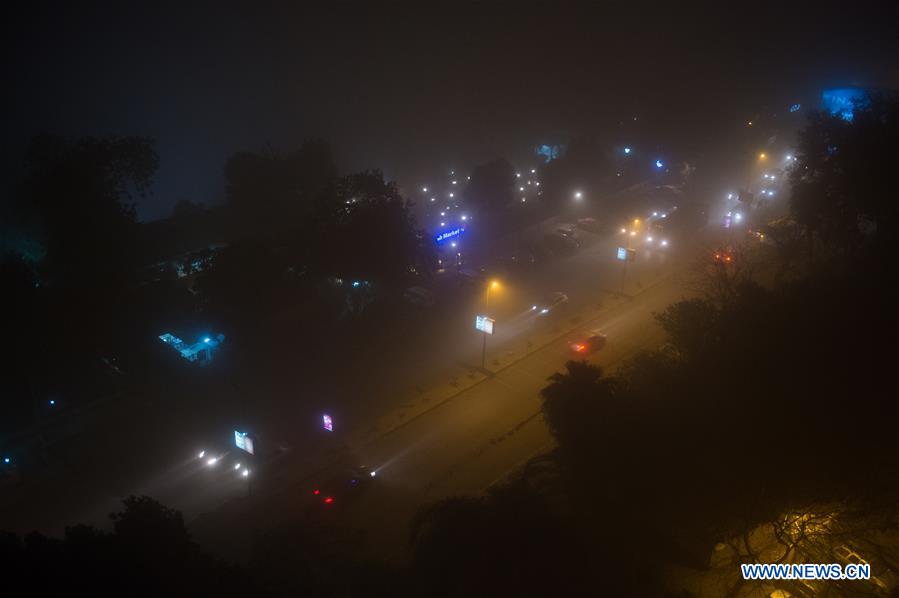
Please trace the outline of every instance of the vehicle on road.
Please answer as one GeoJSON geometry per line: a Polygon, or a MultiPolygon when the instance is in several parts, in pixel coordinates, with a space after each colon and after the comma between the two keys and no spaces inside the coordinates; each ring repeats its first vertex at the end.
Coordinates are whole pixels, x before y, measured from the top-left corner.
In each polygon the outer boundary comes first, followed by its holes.
{"type": "Polygon", "coordinates": [[[196,458],[207,472],[215,477],[225,476],[246,477],[250,476],[250,464],[251,456],[239,450],[235,450],[217,445],[213,445],[201,450],[196,454],[196,458]]]}
{"type": "Polygon", "coordinates": [[[577,227],[581,229],[598,235],[601,231],[599,223],[595,218],[588,217],[578,219],[577,223],[577,227]]]}
{"type": "Polygon", "coordinates": [[[483,268],[479,269],[474,269],[466,268],[458,270],[457,274],[460,285],[465,286],[474,286],[479,287],[486,283],[487,277],[483,268]]]}
{"type": "Polygon", "coordinates": [[[359,496],[375,482],[377,472],[363,465],[342,470],[329,478],[323,483],[313,487],[312,494],[318,504],[324,507],[331,507],[346,504],[359,496]]]}
{"type": "Polygon", "coordinates": [[[557,291],[552,293],[539,302],[532,305],[531,311],[539,315],[545,315],[556,309],[568,301],[568,297],[566,294],[557,291]]]}
{"type": "Polygon", "coordinates": [[[570,346],[573,352],[583,355],[591,354],[603,348],[607,342],[607,336],[599,330],[593,330],[586,333],[582,339],[573,341],[570,346]]]}
{"type": "Polygon", "coordinates": [[[418,286],[414,286],[406,289],[403,296],[405,301],[413,305],[424,307],[429,307],[434,305],[435,301],[433,293],[422,287],[418,286]]]}
{"type": "Polygon", "coordinates": [[[567,237],[571,239],[577,240],[578,236],[577,237],[576,226],[573,224],[561,224],[556,227],[554,232],[567,237]]]}
{"type": "Polygon", "coordinates": [[[550,233],[543,236],[543,246],[553,255],[560,256],[571,255],[577,252],[581,244],[576,239],[560,233],[550,233]]]}

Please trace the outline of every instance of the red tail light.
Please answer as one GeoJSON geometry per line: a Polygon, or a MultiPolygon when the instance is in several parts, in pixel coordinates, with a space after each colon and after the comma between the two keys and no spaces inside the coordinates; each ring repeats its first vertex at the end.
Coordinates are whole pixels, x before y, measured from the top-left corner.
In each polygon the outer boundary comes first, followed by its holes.
{"type": "Polygon", "coordinates": [[[312,493],[317,496],[318,495],[320,494],[320,490],[318,489],[314,489],[312,493]]]}
{"type": "Polygon", "coordinates": [[[334,502],[334,498],[329,496],[324,499],[324,503],[327,504],[331,504],[334,502]]]}

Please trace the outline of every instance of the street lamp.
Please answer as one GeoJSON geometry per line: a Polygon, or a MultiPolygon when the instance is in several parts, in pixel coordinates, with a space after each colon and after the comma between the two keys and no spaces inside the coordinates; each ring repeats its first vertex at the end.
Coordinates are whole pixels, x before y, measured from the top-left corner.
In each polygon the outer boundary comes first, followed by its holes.
{"type": "Polygon", "coordinates": [[[574,198],[579,200],[582,199],[583,195],[581,191],[576,191],[574,194],[574,198]]]}
{"type": "MultiPolygon", "coordinates": [[[[491,289],[492,290],[498,289],[500,285],[497,280],[491,280],[487,286],[485,296],[485,317],[489,317],[489,302],[491,289]]],[[[481,368],[485,369],[487,335],[486,328],[482,332],[483,336],[482,349],[482,355],[481,368]]]]}

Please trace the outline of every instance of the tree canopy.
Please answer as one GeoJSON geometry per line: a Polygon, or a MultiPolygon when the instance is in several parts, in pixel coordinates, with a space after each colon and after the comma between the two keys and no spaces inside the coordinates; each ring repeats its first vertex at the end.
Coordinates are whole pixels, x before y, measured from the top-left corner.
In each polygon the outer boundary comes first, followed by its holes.
{"type": "Polygon", "coordinates": [[[159,163],[153,140],[141,137],[99,138],[87,137],[71,143],[60,137],[45,135],[34,139],[28,151],[26,161],[27,174],[20,186],[19,195],[25,213],[30,214],[48,250],[41,267],[55,283],[86,288],[104,288],[133,277],[140,263],[141,255],[137,241],[134,202],[137,196],[146,195],[159,163]]]}

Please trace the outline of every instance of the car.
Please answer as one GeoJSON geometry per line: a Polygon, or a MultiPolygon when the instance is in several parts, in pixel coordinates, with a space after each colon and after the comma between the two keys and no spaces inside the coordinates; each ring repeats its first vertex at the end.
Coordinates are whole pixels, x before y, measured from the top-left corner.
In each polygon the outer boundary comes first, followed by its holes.
{"type": "Polygon", "coordinates": [[[520,253],[523,261],[526,261],[532,264],[552,257],[552,254],[549,250],[543,243],[535,241],[530,241],[522,243],[520,253]]]}
{"type": "Polygon", "coordinates": [[[576,253],[581,244],[576,239],[560,233],[551,233],[544,235],[543,244],[549,253],[559,256],[566,255],[570,255],[576,253]]]}
{"type": "Polygon", "coordinates": [[[251,456],[239,450],[233,450],[214,445],[203,449],[196,453],[196,459],[208,473],[214,477],[224,476],[243,477],[248,477],[250,473],[250,466],[251,456]]]}
{"type": "Polygon", "coordinates": [[[483,286],[486,282],[486,275],[483,269],[473,269],[466,268],[458,270],[457,274],[461,286],[483,286]]]}
{"type": "Polygon", "coordinates": [[[377,472],[365,466],[358,466],[344,469],[338,472],[319,485],[314,486],[311,493],[317,503],[324,507],[331,507],[348,503],[360,495],[373,484],[376,478],[377,472]]]}
{"type": "Polygon", "coordinates": [[[725,248],[720,248],[714,252],[713,257],[715,262],[722,264],[731,264],[734,260],[734,255],[732,247],[723,247],[725,248]]]}
{"type": "Polygon", "coordinates": [[[577,239],[576,226],[573,224],[561,224],[556,227],[554,232],[567,237],[571,239],[577,239]]]}
{"type": "Polygon", "coordinates": [[[599,222],[594,218],[588,217],[578,219],[577,223],[577,227],[581,229],[592,233],[597,234],[601,232],[599,222]]]}
{"type": "Polygon", "coordinates": [[[403,296],[406,301],[411,304],[423,307],[428,307],[433,306],[435,301],[432,292],[420,286],[414,286],[406,289],[403,296]]]}
{"type": "Polygon", "coordinates": [[[598,330],[594,330],[586,333],[583,339],[574,341],[570,345],[573,352],[583,355],[594,353],[604,347],[607,342],[607,338],[605,334],[598,330]]]}
{"type": "Polygon", "coordinates": [[[531,311],[539,315],[546,315],[568,301],[568,297],[566,294],[557,291],[552,293],[539,302],[532,305],[531,311]]]}

